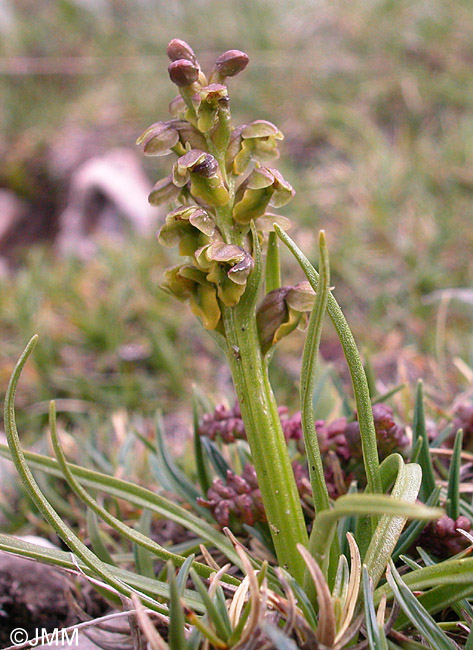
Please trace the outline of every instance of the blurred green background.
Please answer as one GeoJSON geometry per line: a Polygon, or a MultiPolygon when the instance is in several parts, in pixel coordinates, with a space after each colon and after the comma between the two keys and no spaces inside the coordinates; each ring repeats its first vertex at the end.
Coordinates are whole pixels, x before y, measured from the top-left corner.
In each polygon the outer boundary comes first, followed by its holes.
{"type": "MultiPolygon", "coordinates": [[[[1,0],[0,5],[0,187],[11,189],[44,218],[48,235],[67,197],[67,184],[58,162],[76,156],[79,145],[97,155],[117,146],[132,147],[137,136],[152,122],[167,118],[167,105],[176,93],[167,76],[166,43],[175,36],[190,42],[205,70],[222,51],[236,47],[250,54],[250,66],[230,84],[234,124],[255,119],[271,119],[285,134],[280,167],[298,193],[284,213],[294,221],[292,235],[313,260],[318,229],[326,229],[336,294],[363,350],[381,359],[380,370],[388,386],[399,379],[395,361],[405,356],[419,374],[426,370],[450,400],[456,388],[465,389],[472,363],[473,182],[473,5],[470,1],[338,0],[232,0],[1,0]],[[461,300],[438,302],[438,290],[467,288],[461,300]]],[[[229,380],[217,352],[183,306],[170,300],[157,287],[169,258],[152,238],[131,237],[120,247],[104,244],[88,263],[56,257],[47,244],[16,251],[16,272],[0,278],[0,391],[4,392],[12,365],[32,332],[42,335],[33,363],[26,368],[18,403],[32,416],[46,412],[45,400],[60,397],[64,410],[73,413],[122,408],[150,413],[159,405],[171,413],[187,408],[192,380],[198,378],[204,391],[231,394],[229,380]]],[[[297,366],[303,337],[296,335],[282,345],[274,371],[278,391],[285,402],[297,396],[297,366]]],[[[169,171],[168,158],[142,160],[152,182],[169,171]]],[[[341,356],[329,328],[323,346],[325,358],[337,362],[341,356]]],[[[285,279],[302,279],[294,263],[284,253],[285,279]]]]}

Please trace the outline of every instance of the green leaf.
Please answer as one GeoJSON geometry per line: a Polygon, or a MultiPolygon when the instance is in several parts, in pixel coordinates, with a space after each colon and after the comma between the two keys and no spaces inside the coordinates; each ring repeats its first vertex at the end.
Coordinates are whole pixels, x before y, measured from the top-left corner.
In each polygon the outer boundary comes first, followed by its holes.
{"type": "MultiPolygon", "coordinates": [[[[154,556],[148,549],[139,544],[134,543],[133,549],[137,571],[141,574],[153,579],[155,578],[154,561],[154,556]]],[[[148,510],[144,510],[141,515],[136,527],[137,531],[146,538],[150,539],[151,524],[152,518],[152,513],[148,510]]]]}
{"type": "Polygon", "coordinates": [[[413,425],[413,443],[415,444],[420,437],[424,441],[419,453],[419,457],[418,461],[422,469],[422,484],[420,494],[421,500],[425,502],[427,498],[433,491],[435,487],[435,478],[433,466],[429,448],[429,443],[426,429],[423,402],[423,384],[420,379],[417,385],[413,425]]]}
{"type": "MultiPolygon", "coordinates": [[[[422,591],[430,587],[436,587],[440,585],[454,585],[458,587],[461,585],[469,585],[473,591],[473,558],[467,558],[458,560],[448,560],[432,566],[427,566],[402,576],[405,583],[412,591],[422,591]]],[[[386,594],[389,598],[392,592],[388,584],[377,588],[374,595],[375,604],[378,603],[383,594],[386,594]]]]}
{"type": "MultiPolygon", "coordinates": [[[[179,566],[185,561],[185,558],[173,554],[153,540],[148,536],[144,535],[139,531],[134,530],[119,519],[111,514],[96,501],[85,489],[75,477],[70,465],[68,464],[57,433],[55,405],[52,401],[50,407],[50,431],[53,448],[60,468],[64,477],[75,494],[92,510],[116,531],[131,541],[147,550],[160,559],[166,561],[170,559],[179,566]]],[[[210,575],[211,570],[207,565],[201,564],[196,566],[197,570],[201,571],[204,575],[210,575]]]]}
{"type": "MultiPolygon", "coordinates": [[[[16,426],[14,400],[19,379],[22,370],[28,358],[35,347],[38,337],[34,336],[29,342],[14,369],[8,387],[5,399],[5,409],[4,413],[5,431],[13,462],[31,499],[46,520],[66,545],[87,566],[108,585],[124,596],[130,597],[133,590],[119,579],[115,577],[115,573],[91,551],[63,521],[56,511],[50,504],[40,489],[31,472],[22,449],[16,426]]],[[[162,606],[154,599],[147,596],[141,595],[144,604],[155,611],[162,611],[162,606]]]]}
{"type": "Polygon", "coordinates": [[[313,307],[308,325],[306,339],[303,352],[300,381],[300,395],[302,428],[304,436],[304,441],[308,462],[310,480],[316,513],[323,511],[330,508],[330,502],[324,475],[324,470],[315,427],[315,420],[313,406],[313,396],[315,384],[315,376],[323,323],[329,293],[330,281],[330,270],[324,230],[319,232],[320,273],[313,307]]]}
{"type": "Polygon", "coordinates": [[[168,450],[168,446],[165,441],[164,434],[164,425],[161,412],[158,412],[156,418],[155,438],[156,440],[156,453],[149,456],[150,467],[159,484],[169,491],[173,492],[183,498],[186,503],[192,504],[193,509],[206,519],[213,521],[211,514],[206,508],[199,506],[196,502],[197,498],[201,496],[199,492],[182,471],[178,468],[168,450]]]}
{"type": "Polygon", "coordinates": [[[102,536],[98,524],[98,520],[96,514],[88,507],[86,519],[88,536],[89,536],[91,547],[95,554],[104,562],[112,566],[116,565],[106,547],[102,539],[102,536]]]}
{"type": "MultiPolygon", "coordinates": [[[[363,493],[365,494],[347,494],[338,498],[335,502],[331,510],[322,512],[316,516],[310,540],[310,552],[321,568],[327,564],[329,551],[332,538],[335,531],[337,520],[344,516],[367,515],[389,517],[420,519],[435,519],[442,515],[442,510],[438,509],[428,508],[422,504],[413,503],[385,495],[363,493]]],[[[374,549],[382,541],[377,539],[373,544],[370,555],[373,555],[371,562],[371,569],[376,575],[379,571],[379,563],[374,556],[374,549]]],[[[386,525],[384,520],[383,527],[386,525]]]]}
{"type": "MultiPolygon", "coordinates": [[[[356,400],[365,469],[369,492],[381,493],[381,482],[379,472],[379,461],[377,447],[377,442],[373,419],[371,400],[367,381],[363,366],[353,335],[343,314],[335,298],[329,293],[327,304],[327,310],[339,337],[349,368],[356,400]]],[[[295,243],[282,229],[275,225],[275,230],[280,238],[294,255],[305,274],[314,291],[316,291],[319,279],[318,273],[295,243]]]]}
{"type": "MultiPolygon", "coordinates": [[[[238,556],[226,538],[207,522],[193,515],[178,505],[156,493],[135,484],[82,467],[67,463],[72,473],[82,485],[105,492],[142,508],[146,508],[191,530],[211,544],[220,549],[231,562],[239,566],[240,562],[238,556]]],[[[32,452],[24,452],[25,457],[31,466],[55,476],[62,477],[62,473],[59,467],[58,461],[52,458],[32,452]]],[[[0,444],[0,455],[10,459],[9,447],[0,444]]],[[[222,579],[238,586],[239,581],[231,576],[222,579]]]]}
{"type": "Polygon", "coordinates": [[[203,449],[201,437],[198,432],[199,424],[199,407],[200,401],[197,386],[193,385],[192,402],[193,426],[193,440],[194,456],[196,467],[197,478],[201,489],[201,496],[206,497],[212,481],[207,458],[203,449]]]}
{"type": "Polygon", "coordinates": [[[279,256],[278,238],[275,232],[270,232],[268,238],[265,273],[265,292],[268,293],[274,289],[278,289],[281,285],[280,263],[279,256]]]}
{"type": "Polygon", "coordinates": [[[185,650],[187,646],[185,635],[185,620],[184,611],[181,602],[181,596],[182,592],[177,582],[174,569],[172,562],[168,562],[167,566],[167,570],[170,592],[170,605],[169,644],[170,650],[185,650]]]}
{"type": "MultiPolygon", "coordinates": [[[[403,532],[400,536],[392,556],[393,561],[397,560],[401,554],[405,553],[415,541],[425,526],[425,522],[421,520],[417,521],[413,521],[403,532]]],[[[432,493],[429,496],[426,502],[426,506],[431,507],[435,507],[438,503],[441,489],[440,486],[436,486],[432,493]]]]}
{"type": "Polygon", "coordinates": [[[460,495],[459,488],[460,480],[461,458],[463,435],[462,428],[456,434],[454,443],[453,452],[451,459],[448,478],[448,483],[446,505],[446,511],[448,516],[455,520],[460,516],[459,507],[460,495]]]}
{"type": "Polygon", "coordinates": [[[363,596],[365,616],[365,623],[368,642],[370,650],[387,650],[387,639],[383,629],[378,623],[374,606],[373,599],[372,588],[367,567],[363,565],[363,574],[362,578],[363,590],[363,596]]]}
{"type": "Polygon", "coordinates": [[[231,629],[228,624],[227,620],[222,617],[214,601],[210,596],[204,584],[195,571],[191,570],[191,576],[195,587],[201,598],[206,608],[206,612],[208,619],[213,625],[219,638],[227,642],[231,633],[231,629]]]}
{"type": "Polygon", "coordinates": [[[387,580],[398,603],[413,625],[432,646],[436,650],[458,650],[458,646],[444,633],[427,611],[417,599],[403,581],[392,562],[391,561],[387,571],[387,580]]]}
{"type": "MultiPolygon", "coordinates": [[[[365,556],[365,563],[374,586],[376,587],[384,571],[406,522],[408,515],[393,516],[385,513],[379,520],[365,556]]],[[[397,478],[390,497],[412,504],[416,501],[422,480],[422,474],[420,466],[416,464],[405,464],[401,462],[397,478]]],[[[438,516],[443,511],[436,511],[424,508],[434,516],[438,516]]]]}
{"type": "Polygon", "coordinates": [[[217,446],[213,441],[205,436],[201,438],[203,447],[205,451],[210,462],[219,476],[222,480],[226,481],[227,477],[227,472],[231,470],[230,466],[224,458],[220,452],[217,446]]]}
{"type": "MultiPolygon", "coordinates": [[[[75,558],[71,553],[57,549],[52,549],[25,541],[11,536],[0,534],[0,550],[36,560],[76,572],[78,567],[85,575],[96,577],[96,572],[79,559],[75,558]]],[[[169,600],[169,585],[157,579],[152,579],[118,567],[110,566],[110,570],[121,580],[138,593],[144,593],[154,597],[169,600]]],[[[194,591],[186,590],[183,596],[185,600],[195,611],[204,612],[205,610],[201,600],[194,591]]],[[[167,615],[169,611],[166,605],[162,604],[158,611],[167,615]]]]}

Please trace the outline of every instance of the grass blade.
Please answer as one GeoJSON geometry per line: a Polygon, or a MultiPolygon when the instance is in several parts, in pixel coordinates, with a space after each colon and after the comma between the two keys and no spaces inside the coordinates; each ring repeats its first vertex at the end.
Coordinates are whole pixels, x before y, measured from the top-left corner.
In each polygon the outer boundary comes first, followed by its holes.
{"type": "Polygon", "coordinates": [[[172,562],[168,562],[167,566],[167,570],[170,592],[170,613],[169,636],[169,644],[170,650],[185,650],[187,646],[185,635],[185,619],[183,607],[181,603],[181,590],[177,582],[174,569],[172,562]]]}
{"type": "Polygon", "coordinates": [[[453,452],[451,459],[448,477],[448,481],[446,505],[446,511],[448,516],[455,520],[458,518],[460,513],[459,508],[460,495],[459,488],[460,480],[461,458],[463,435],[462,428],[456,434],[454,443],[453,452]]]}
{"type": "MultiPolygon", "coordinates": [[[[226,538],[207,522],[195,516],[178,505],[152,491],[132,483],[90,469],[67,463],[72,473],[78,480],[80,484],[91,488],[103,491],[117,498],[122,499],[139,507],[148,509],[179,524],[192,531],[223,552],[229,560],[239,566],[241,562],[226,538]]],[[[36,468],[58,477],[63,477],[59,464],[57,460],[37,453],[25,451],[24,455],[31,467],[36,468]]],[[[10,451],[7,445],[0,445],[0,455],[10,459],[10,451]]],[[[232,584],[238,585],[239,581],[231,576],[227,580],[232,584]]]]}
{"type": "MultiPolygon", "coordinates": [[[[43,494],[35,480],[28,465],[20,443],[15,420],[14,399],[20,375],[25,364],[36,344],[38,337],[34,336],[29,342],[14,369],[6,392],[4,417],[5,423],[5,432],[15,467],[30,497],[45,519],[55,531],[69,549],[105,582],[119,593],[129,598],[134,590],[115,577],[115,573],[89,549],[62,520],[43,494]]],[[[144,603],[151,609],[162,612],[162,606],[150,597],[140,594],[144,603]]]]}
{"type": "Polygon", "coordinates": [[[302,360],[300,383],[301,420],[305,446],[308,462],[310,480],[316,513],[330,508],[330,502],[327,487],[325,482],[323,464],[315,428],[315,421],[313,405],[313,396],[315,384],[315,376],[323,323],[329,293],[330,281],[330,269],[324,231],[320,231],[319,238],[320,274],[314,304],[308,325],[302,360]]]}
{"type": "MultiPolygon", "coordinates": [[[[415,541],[425,526],[425,522],[420,520],[418,521],[414,521],[401,533],[391,559],[395,562],[399,557],[401,555],[406,552],[415,541]]],[[[441,489],[440,486],[436,486],[433,492],[429,496],[425,505],[429,507],[433,507],[437,506],[441,489]]]]}
{"type": "MultiPolygon", "coordinates": [[[[406,522],[408,516],[392,516],[385,513],[379,520],[365,557],[365,564],[374,587],[376,587],[385,569],[406,522]]],[[[396,481],[391,494],[392,498],[399,499],[406,503],[414,503],[417,498],[422,479],[422,474],[420,466],[416,464],[406,464],[402,463],[400,467],[396,481]]]]}
{"type": "Polygon", "coordinates": [[[278,238],[275,232],[270,232],[268,238],[265,273],[265,292],[268,293],[274,289],[278,289],[281,285],[281,279],[278,240],[278,238]]]}
{"type": "Polygon", "coordinates": [[[451,641],[441,629],[427,611],[417,599],[403,581],[392,562],[391,562],[387,571],[387,580],[393,592],[394,596],[412,624],[433,647],[436,650],[458,650],[458,646],[451,641]]]}
{"type": "MultiPolygon", "coordinates": [[[[327,310],[339,337],[350,372],[356,401],[365,468],[369,492],[381,493],[381,481],[379,473],[379,463],[376,434],[374,426],[372,408],[368,385],[362,362],[353,335],[343,314],[335,298],[329,293],[327,304],[327,310]]],[[[292,239],[279,227],[275,224],[275,230],[280,238],[294,255],[305,274],[312,287],[316,292],[319,279],[318,273],[292,239]]]]}
{"type": "Polygon", "coordinates": [[[387,650],[387,640],[383,629],[378,623],[373,601],[372,586],[367,567],[363,565],[363,575],[362,579],[363,589],[363,596],[365,616],[365,623],[368,642],[370,650],[387,650]]]}
{"type": "Polygon", "coordinates": [[[435,476],[429,448],[429,442],[426,429],[423,402],[423,384],[420,379],[417,385],[413,425],[413,444],[415,445],[418,439],[422,439],[422,446],[419,452],[418,461],[422,469],[422,483],[420,493],[421,500],[425,502],[430,494],[432,493],[435,487],[435,476]]]}
{"type": "Polygon", "coordinates": [[[196,387],[194,385],[192,399],[193,431],[193,441],[194,455],[196,466],[196,472],[201,491],[201,495],[205,498],[207,497],[207,493],[212,483],[212,480],[208,464],[208,461],[203,449],[201,437],[198,432],[199,424],[199,401],[196,387]]]}
{"type": "MultiPolygon", "coordinates": [[[[186,560],[182,557],[172,553],[147,536],[138,531],[133,529],[111,514],[103,507],[89,494],[75,477],[68,463],[61,445],[57,430],[55,404],[51,401],[49,414],[50,418],[50,432],[53,448],[60,468],[64,477],[73,491],[85,504],[114,529],[126,538],[150,552],[161,560],[166,561],[170,559],[179,566],[183,564],[186,560]]],[[[198,565],[196,562],[196,570],[200,571],[204,576],[208,577],[211,573],[211,569],[204,564],[198,565]]]]}

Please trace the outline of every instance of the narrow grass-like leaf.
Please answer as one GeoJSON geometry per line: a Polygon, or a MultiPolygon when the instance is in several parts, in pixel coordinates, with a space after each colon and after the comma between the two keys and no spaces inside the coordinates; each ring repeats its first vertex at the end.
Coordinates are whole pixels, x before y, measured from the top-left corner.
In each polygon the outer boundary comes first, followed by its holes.
{"type": "Polygon", "coordinates": [[[195,587],[201,598],[206,608],[206,612],[208,619],[214,626],[217,634],[222,641],[227,641],[230,635],[231,631],[223,617],[221,615],[214,601],[210,596],[204,584],[195,571],[191,570],[191,577],[195,587]]]}
{"type": "MultiPolygon", "coordinates": [[[[379,474],[379,463],[376,434],[374,425],[371,401],[368,385],[362,362],[353,335],[343,314],[335,298],[329,293],[327,304],[327,310],[339,337],[347,362],[352,380],[357,408],[365,470],[369,492],[381,493],[381,482],[379,474]]],[[[291,238],[279,227],[275,224],[275,230],[280,238],[294,255],[305,274],[312,287],[316,292],[319,279],[318,273],[306,257],[291,238]]]]}
{"type": "MultiPolygon", "coordinates": [[[[422,591],[428,588],[443,585],[454,585],[458,587],[461,585],[470,585],[473,592],[473,558],[466,558],[458,560],[447,560],[435,565],[422,568],[404,575],[403,579],[407,586],[413,591],[422,591]]],[[[389,585],[384,584],[376,589],[374,596],[375,604],[377,604],[382,595],[386,594],[389,598],[392,594],[389,585]]]]}
{"type": "MultiPolygon", "coordinates": [[[[349,551],[347,536],[348,533],[354,533],[356,526],[356,517],[350,516],[345,516],[339,520],[337,527],[337,533],[339,541],[340,553],[347,556],[349,551]]],[[[347,494],[358,494],[358,487],[356,482],[352,481],[348,489],[347,494]]]]}
{"type": "Polygon", "coordinates": [[[423,443],[419,453],[418,461],[422,469],[422,484],[420,492],[420,499],[425,502],[435,487],[435,476],[429,448],[429,442],[426,429],[423,401],[423,384],[420,379],[417,384],[413,425],[413,443],[415,444],[418,438],[422,439],[423,443]]]}
{"type": "Polygon", "coordinates": [[[373,406],[374,405],[381,402],[385,402],[400,391],[405,388],[405,384],[399,384],[387,391],[372,398],[371,402],[373,406]]]}
{"type": "Polygon", "coordinates": [[[95,554],[104,562],[112,566],[116,565],[111,556],[104,543],[99,529],[97,516],[94,511],[88,508],[86,518],[87,530],[90,541],[90,544],[95,554]]]}
{"type": "MultiPolygon", "coordinates": [[[[72,490],[83,502],[109,525],[126,538],[150,552],[155,556],[164,561],[171,560],[180,567],[186,561],[183,557],[173,554],[153,540],[139,531],[133,529],[111,514],[96,501],[85,489],[75,477],[67,461],[59,439],[56,424],[56,415],[54,402],[50,403],[50,431],[53,448],[59,465],[63,474],[72,490]]],[[[201,566],[196,565],[196,570],[201,571],[204,576],[208,577],[211,572],[210,568],[203,564],[199,565],[201,566]]]]}
{"type": "MultiPolygon", "coordinates": [[[[154,561],[154,555],[149,552],[149,550],[138,544],[134,544],[133,549],[137,571],[142,575],[144,575],[150,578],[155,578],[154,561]]],[[[152,517],[152,513],[148,510],[144,510],[141,515],[137,525],[136,530],[146,538],[150,539],[152,517]]]]}
{"type": "MultiPolygon", "coordinates": [[[[71,553],[57,549],[51,549],[6,535],[0,534],[0,550],[43,562],[75,572],[79,569],[83,574],[97,579],[96,572],[79,559],[73,557],[71,553]]],[[[152,580],[144,576],[140,576],[133,572],[117,567],[110,566],[109,569],[121,580],[135,590],[139,594],[144,593],[154,597],[169,600],[169,585],[157,579],[152,580]]],[[[186,590],[184,594],[185,601],[195,610],[201,612],[205,611],[201,600],[194,591],[186,590]]],[[[169,614],[167,605],[161,604],[158,611],[163,614],[169,614]]]]}
{"type": "Polygon", "coordinates": [[[278,239],[275,232],[270,232],[268,238],[265,271],[265,292],[268,293],[273,290],[278,289],[281,285],[281,278],[278,239]]]}
{"type": "Polygon", "coordinates": [[[167,570],[170,593],[170,605],[169,644],[170,650],[186,650],[185,625],[185,620],[184,611],[181,602],[181,596],[182,592],[178,585],[175,574],[173,563],[168,561],[167,570]]]}
{"type": "MultiPolygon", "coordinates": [[[[393,550],[392,558],[394,562],[398,559],[400,555],[406,552],[415,541],[425,526],[425,521],[412,521],[409,525],[402,533],[399,538],[394,551],[393,550]]],[[[432,493],[429,496],[425,505],[429,507],[433,507],[437,506],[441,489],[440,486],[436,486],[432,493]]]]}
{"type": "Polygon", "coordinates": [[[317,618],[315,610],[306,593],[296,580],[286,571],[280,567],[279,569],[293,591],[296,597],[298,606],[301,610],[305,618],[308,622],[311,628],[315,630],[317,625],[317,618]]]}
{"type": "MultiPolygon", "coordinates": [[[[432,616],[449,608],[455,609],[456,607],[461,606],[461,602],[465,599],[470,599],[473,595],[473,583],[464,585],[450,584],[437,586],[418,596],[418,601],[432,616]]],[[[407,616],[402,611],[396,621],[395,628],[401,630],[408,626],[410,622],[407,616]]]]}
{"type": "MultiPolygon", "coordinates": [[[[355,515],[362,516],[371,515],[376,516],[421,519],[435,519],[442,515],[443,510],[428,508],[422,504],[412,503],[391,496],[365,493],[363,494],[349,494],[341,496],[336,500],[332,509],[321,513],[315,519],[310,539],[309,549],[312,555],[322,569],[327,566],[331,541],[336,527],[336,523],[339,518],[348,515],[355,515]]],[[[373,556],[372,562],[373,570],[379,571],[378,564],[373,556]]],[[[311,588],[309,583],[306,588],[311,588]]]]}
{"type": "Polygon", "coordinates": [[[194,505],[196,500],[200,495],[198,491],[183,472],[178,468],[168,450],[168,446],[165,441],[164,424],[162,415],[159,411],[156,416],[155,425],[155,436],[157,453],[155,457],[155,467],[159,469],[158,474],[166,480],[163,486],[167,489],[176,493],[183,497],[185,501],[194,505]]]}
{"type": "MultiPolygon", "coordinates": [[[[379,520],[366,554],[364,561],[374,587],[376,587],[386,567],[408,517],[407,515],[393,516],[385,513],[379,520]]],[[[416,464],[401,464],[396,481],[391,494],[392,498],[399,499],[406,503],[414,503],[417,498],[422,479],[422,472],[420,466],[416,464]]]]}
{"type": "Polygon", "coordinates": [[[461,458],[463,435],[463,431],[461,428],[456,434],[454,443],[453,452],[451,459],[448,477],[448,483],[446,505],[446,511],[448,516],[455,520],[459,517],[459,505],[460,495],[459,488],[460,480],[461,458]]]}
{"type": "MultiPolygon", "coordinates": [[[[72,473],[82,485],[105,492],[112,496],[124,500],[141,508],[146,508],[181,525],[185,528],[192,531],[222,551],[231,562],[239,566],[240,562],[238,556],[226,538],[207,522],[195,516],[178,505],[152,491],[130,482],[69,463],[66,463],[72,473]]],[[[36,468],[58,477],[63,477],[57,460],[37,453],[25,451],[24,455],[31,467],[36,468]]],[[[0,455],[10,459],[10,451],[7,445],[0,445],[0,455]]],[[[227,580],[232,584],[238,585],[239,581],[230,575],[227,580]]]]}
{"type": "MultiPolygon", "coordinates": [[[[127,585],[115,577],[115,573],[93,553],[62,520],[44,496],[35,480],[27,463],[21,445],[16,427],[14,401],[18,382],[21,372],[37,341],[38,337],[34,336],[28,344],[16,365],[9,383],[6,395],[4,416],[5,424],[5,431],[15,467],[33,502],[46,520],[69,548],[108,585],[124,596],[129,597],[133,590],[127,585]]],[[[143,602],[151,609],[158,611],[162,611],[162,606],[152,598],[142,595],[143,602]]]]}
{"type": "Polygon", "coordinates": [[[392,487],[404,465],[404,460],[399,453],[392,453],[383,460],[380,466],[380,471],[383,493],[386,493],[392,487]]]}
{"type": "Polygon", "coordinates": [[[365,623],[368,642],[370,650],[387,650],[387,640],[383,629],[378,624],[377,618],[373,602],[372,587],[367,567],[363,565],[363,577],[362,581],[363,587],[363,597],[365,616],[365,623]]]}
{"type": "MultiPolygon", "coordinates": [[[[191,567],[195,557],[191,554],[180,568],[176,577],[176,581],[179,592],[182,595],[184,592],[191,567]]],[[[169,564],[167,564],[167,568],[169,569],[169,564]]]]}
{"type": "Polygon", "coordinates": [[[424,444],[424,442],[423,438],[419,437],[413,445],[410,451],[410,459],[409,457],[410,462],[418,462],[419,456],[421,451],[424,444]]]}
{"type": "Polygon", "coordinates": [[[350,550],[350,560],[351,558],[350,574],[346,596],[343,603],[343,616],[337,633],[336,640],[340,640],[349,628],[352,622],[359,596],[360,583],[361,579],[361,559],[359,549],[353,536],[348,532],[347,539],[350,550]]]}
{"type": "Polygon", "coordinates": [[[315,384],[315,376],[323,323],[330,287],[330,272],[328,254],[324,231],[319,232],[319,277],[314,304],[309,321],[302,359],[300,384],[301,421],[306,452],[308,461],[309,474],[316,513],[330,508],[329,495],[325,481],[323,464],[315,428],[315,420],[313,406],[313,395],[315,384]]]}
{"type": "Polygon", "coordinates": [[[201,490],[201,496],[207,497],[207,493],[211,485],[212,481],[207,458],[202,447],[202,439],[198,432],[199,424],[199,401],[196,387],[194,385],[192,396],[193,435],[193,439],[194,457],[196,465],[196,471],[197,477],[201,490]]]}
{"type": "Polygon", "coordinates": [[[216,444],[207,437],[202,437],[201,439],[203,447],[211,464],[213,466],[219,477],[226,481],[227,475],[227,471],[231,470],[230,466],[224,458],[220,452],[216,444]]]}
{"type": "Polygon", "coordinates": [[[433,647],[436,650],[458,650],[458,646],[444,633],[427,611],[417,599],[403,581],[392,562],[391,561],[387,571],[387,580],[393,592],[394,596],[412,624],[433,647]]]}
{"type": "Polygon", "coordinates": [[[198,505],[196,501],[200,494],[184,473],[178,468],[168,450],[168,446],[165,441],[164,426],[162,415],[159,411],[156,417],[155,426],[156,454],[150,454],[149,459],[150,467],[157,481],[166,489],[178,495],[187,503],[192,504],[193,508],[202,516],[208,520],[212,520],[212,516],[208,509],[198,505]]]}

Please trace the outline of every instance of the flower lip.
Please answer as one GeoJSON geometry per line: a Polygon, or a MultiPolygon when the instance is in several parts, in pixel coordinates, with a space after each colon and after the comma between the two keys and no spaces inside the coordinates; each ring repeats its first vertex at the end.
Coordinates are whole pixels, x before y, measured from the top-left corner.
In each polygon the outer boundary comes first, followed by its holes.
{"type": "Polygon", "coordinates": [[[218,163],[216,159],[211,155],[207,154],[202,162],[195,165],[192,169],[192,173],[198,174],[200,176],[205,178],[209,178],[213,176],[217,173],[218,167],[218,163]]]}

